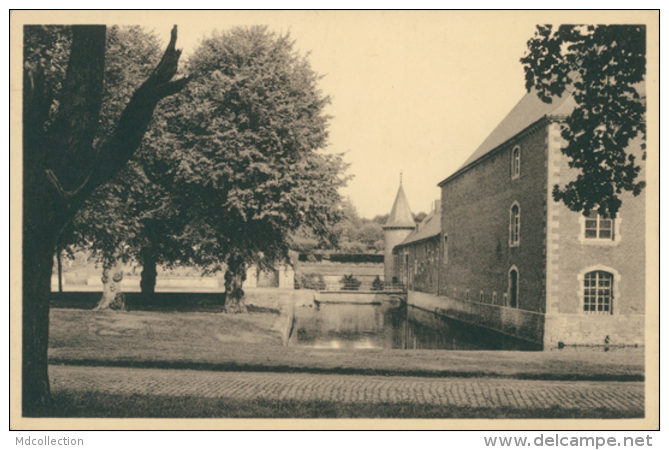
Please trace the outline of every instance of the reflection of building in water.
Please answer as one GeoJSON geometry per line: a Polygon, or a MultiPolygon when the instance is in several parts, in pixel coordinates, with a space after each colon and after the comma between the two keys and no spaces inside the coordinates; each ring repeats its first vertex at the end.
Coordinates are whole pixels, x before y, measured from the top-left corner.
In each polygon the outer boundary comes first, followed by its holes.
{"type": "Polygon", "coordinates": [[[322,313],[318,316],[319,326],[322,330],[329,332],[378,332],[383,328],[384,322],[380,308],[376,308],[370,304],[329,304],[325,303],[320,305],[319,309],[322,313]]]}
{"type": "MultiPolygon", "coordinates": [[[[386,230],[385,282],[396,280],[408,286],[408,301],[456,319],[476,324],[540,344],[547,348],[568,344],[631,345],[644,343],[645,273],[645,190],[637,198],[627,192],[620,194],[622,206],[615,218],[591,214],[586,217],[553,200],[553,187],[576,179],[577,174],[561,151],[566,145],[561,136],[561,125],[574,108],[576,102],[568,95],[545,105],[532,93],[525,96],[463,165],[440,183],[441,193],[440,205],[420,224],[414,227],[410,220],[410,209],[401,185],[386,230]]],[[[635,141],[627,149],[642,167],[640,179],[646,178],[641,142],[635,141]]]]}
{"type": "Polygon", "coordinates": [[[332,347],[331,343],[336,341],[338,347],[370,348],[393,348],[392,341],[392,325],[394,310],[386,305],[356,304],[331,304],[323,303],[317,308],[296,308],[295,313],[295,332],[298,345],[312,345],[328,347],[332,347]]]}
{"type": "Polygon", "coordinates": [[[422,310],[404,305],[398,306],[386,302],[376,305],[324,304],[319,308],[298,308],[295,312],[295,325],[291,345],[321,348],[384,348],[407,349],[429,349],[486,350],[508,349],[536,350],[537,346],[496,332],[475,327],[422,310]]]}
{"type": "Polygon", "coordinates": [[[462,350],[539,350],[541,346],[491,330],[473,326],[435,314],[431,312],[409,306],[403,341],[406,349],[439,349],[462,350]]]}

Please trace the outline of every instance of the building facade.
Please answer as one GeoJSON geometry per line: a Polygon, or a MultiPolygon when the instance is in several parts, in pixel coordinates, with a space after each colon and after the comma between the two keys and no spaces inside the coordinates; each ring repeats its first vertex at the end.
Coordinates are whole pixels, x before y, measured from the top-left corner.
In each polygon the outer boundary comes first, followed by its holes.
{"type": "Polygon", "coordinates": [[[442,255],[442,248],[440,244],[441,232],[441,210],[437,204],[437,208],[427,215],[405,239],[393,249],[394,258],[397,265],[396,270],[398,281],[406,286],[409,290],[426,293],[437,294],[439,283],[439,271],[442,255]]]}
{"type": "MultiPolygon", "coordinates": [[[[593,215],[586,217],[553,200],[552,191],[556,183],[561,185],[577,176],[560,150],[565,144],[560,135],[561,123],[574,107],[573,99],[566,97],[545,105],[532,94],[527,94],[459,170],[440,183],[441,193],[439,229],[418,236],[421,225],[394,249],[398,263],[395,274],[409,286],[409,302],[420,303],[450,317],[489,328],[539,344],[546,348],[563,345],[635,345],[644,343],[645,271],[645,195],[621,194],[622,206],[615,219],[593,215]]],[[[642,161],[640,141],[627,150],[638,155],[637,161],[642,161]]]]}

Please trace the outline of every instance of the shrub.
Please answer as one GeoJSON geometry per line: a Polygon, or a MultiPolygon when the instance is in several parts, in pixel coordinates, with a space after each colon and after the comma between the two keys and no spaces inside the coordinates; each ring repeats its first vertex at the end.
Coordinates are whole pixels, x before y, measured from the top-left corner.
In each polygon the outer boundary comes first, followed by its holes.
{"type": "Polygon", "coordinates": [[[353,275],[344,275],[340,280],[340,281],[343,285],[344,286],[340,289],[343,290],[359,290],[361,283],[360,281],[356,279],[353,275]]]}
{"type": "Polygon", "coordinates": [[[384,263],[384,254],[353,253],[339,253],[337,254],[330,254],[330,262],[351,263],[384,263]]]}
{"type": "Polygon", "coordinates": [[[384,289],[384,285],[379,276],[377,275],[375,279],[373,280],[371,290],[375,291],[384,289]]]}
{"type": "Polygon", "coordinates": [[[318,274],[306,274],[302,273],[304,274],[300,274],[299,278],[296,277],[296,288],[319,290],[323,290],[326,288],[326,284],[322,275],[318,274]]]}

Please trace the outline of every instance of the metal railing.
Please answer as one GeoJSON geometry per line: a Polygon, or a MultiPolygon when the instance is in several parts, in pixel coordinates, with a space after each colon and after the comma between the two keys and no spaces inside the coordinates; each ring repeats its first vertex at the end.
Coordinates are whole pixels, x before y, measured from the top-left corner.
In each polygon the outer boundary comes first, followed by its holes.
{"type": "Polygon", "coordinates": [[[350,280],[344,281],[338,280],[340,281],[330,281],[325,283],[325,290],[332,291],[377,291],[381,292],[386,291],[406,291],[406,286],[402,283],[383,282],[364,280],[350,280]]]}

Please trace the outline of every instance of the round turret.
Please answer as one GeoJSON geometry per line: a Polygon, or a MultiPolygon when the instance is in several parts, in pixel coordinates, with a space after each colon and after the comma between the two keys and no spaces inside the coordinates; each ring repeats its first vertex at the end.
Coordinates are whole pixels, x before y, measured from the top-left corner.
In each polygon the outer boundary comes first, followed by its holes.
{"type": "Polygon", "coordinates": [[[401,183],[390,214],[383,228],[384,232],[385,251],[384,260],[384,276],[385,282],[393,282],[396,275],[395,260],[393,254],[393,248],[402,242],[415,229],[416,225],[403,189],[401,183]]]}

